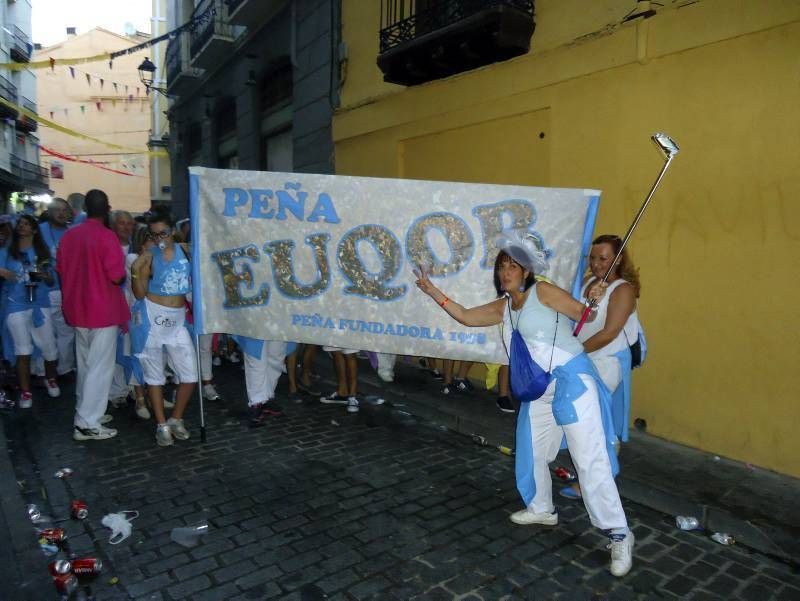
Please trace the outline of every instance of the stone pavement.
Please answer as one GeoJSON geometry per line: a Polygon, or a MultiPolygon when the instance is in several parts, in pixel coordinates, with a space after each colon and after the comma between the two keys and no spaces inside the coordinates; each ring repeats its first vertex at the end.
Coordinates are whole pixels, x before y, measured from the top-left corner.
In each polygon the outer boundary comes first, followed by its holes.
{"type": "MultiPolygon", "coordinates": [[[[590,525],[582,504],[559,502],[561,523],[555,528],[514,526],[507,516],[521,506],[513,483],[513,459],[456,434],[433,426],[396,406],[365,406],[359,414],[347,414],[343,406],[325,406],[309,399],[301,405],[282,402],[286,414],[258,429],[246,428],[242,370],[228,364],[218,371],[219,388],[229,400],[207,405],[207,443],[199,443],[197,405],[186,418],[194,439],[163,450],[154,446],[152,422],[137,422],[125,408],[114,413],[121,434],[112,441],[77,443],[71,440],[72,393],[67,387],[61,400],[50,401],[38,393],[33,411],[3,414],[4,430],[22,502],[38,502],[46,514],[65,516],[71,498],[85,499],[91,512],[87,521],[64,521],[73,552],[100,557],[107,567],[92,588],[98,600],[321,599],[352,600],[659,599],[800,599],[800,575],[794,567],[743,547],[718,545],[702,533],[677,531],[670,516],[626,500],[625,507],[637,540],[634,570],[621,580],[607,574],[606,539],[590,525]],[[130,539],[113,547],[100,520],[104,513],[134,508],[141,513],[130,539]],[[190,550],[170,541],[171,528],[203,521],[211,527],[202,544],[190,550]],[[69,480],[56,480],[51,474],[67,465],[76,471],[69,480]]],[[[29,552],[37,546],[32,528],[28,540],[16,541],[19,566],[0,565],[0,578],[20,593],[8,601],[54,598],[52,587],[39,587],[49,558],[29,552]]],[[[5,517],[26,526],[25,514],[5,517]]]]}

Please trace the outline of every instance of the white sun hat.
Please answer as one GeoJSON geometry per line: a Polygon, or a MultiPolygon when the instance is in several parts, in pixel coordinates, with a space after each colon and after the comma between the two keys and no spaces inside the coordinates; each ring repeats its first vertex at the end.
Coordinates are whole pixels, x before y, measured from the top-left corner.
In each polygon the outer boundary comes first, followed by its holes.
{"type": "Polygon", "coordinates": [[[499,250],[503,251],[526,270],[531,271],[536,274],[540,274],[547,269],[547,253],[540,248],[540,243],[536,236],[528,231],[523,229],[507,229],[496,240],[496,244],[499,250]]]}

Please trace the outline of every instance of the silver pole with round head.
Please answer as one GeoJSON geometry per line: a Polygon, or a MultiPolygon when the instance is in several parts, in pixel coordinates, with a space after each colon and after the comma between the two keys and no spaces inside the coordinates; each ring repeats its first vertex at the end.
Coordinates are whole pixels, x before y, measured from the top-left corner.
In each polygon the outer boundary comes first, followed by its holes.
{"type": "MultiPolygon", "coordinates": [[[[619,249],[612,263],[602,279],[602,283],[605,283],[617,264],[623,251],[631,237],[653,196],[655,191],[661,182],[668,168],[680,149],[676,142],[667,134],[661,132],[657,132],[650,137],[666,159],[657,178],[627,231],[623,239],[619,249]]],[[[576,337],[579,334],[591,311],[598,304],[592,299],[587,305],[582,316],[573,333],[576,337]]]]}

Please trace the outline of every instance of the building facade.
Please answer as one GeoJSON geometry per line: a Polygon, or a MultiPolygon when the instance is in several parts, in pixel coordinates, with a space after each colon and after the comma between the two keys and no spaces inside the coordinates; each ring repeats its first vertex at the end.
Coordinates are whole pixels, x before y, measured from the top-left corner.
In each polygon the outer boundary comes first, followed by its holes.
{"type": "Polygon", "coordinates": [[[71,132],[43,127],[41,134],[42,163],[51,171],[50,184],[56,196],[66,198],[73,193],[82,193],[97,187],[107,193],[114,208],[138,213],[150,207],[150,165],[147,150],[151,125],[150,99],[136,69],[148,53],[141,51],[116,58],[111,64],[104,60],[71,66],[58,64],[58,59],[90,56],[127,49],[148,40],[150,35],[132,31],[130,35],[120,35],[102,28],[95,28],[86,32],[77,32],[72,28],[67,28],[66,39],[61,43],[35,51],[34,60],[57,59],[54,68],[40,70],[38,80],[39,114],[71,132]]]}
{"type": "Polygon", "coordinates": [[[192,20],[194,27],[170,41],[166,51],[167,90],[173,101],[169,113],[170,148],[173,210],[179,216],[188,212],[188,166],[293,172],[332,173],[334,169],[331,116],[337,101],[338,81],[338,2],[333,0],[172,0],[168,6],[168,26],[170,30],[192,20]]]}
{"type": "MultiPolygon", "coordinates": [[[[480,14],[479,3],[450,0],[431,2],[342,0],[342,42],[348,49],[341,103],[333,122],[337,174],[601,189],[603,194],[596,232],[624,234],[663,163],[648,137],[662,130],[674,137],[682,148],[632,241],[633,258],[641,269],[642,295],[638,305],[650,346],[647,365],[635,373],[632,417],[646,420],[648,433],[794,476],[800,476],[797,394],[791,375],[800,358],[792,306],[800,264],[800,240],[793,225],[800,217],[799,133],[800,113],[800,3],[777,0],[671,0],[655,3],[626,0],[550,0],[493,2],[499,11],[480,14]],[[525,13],[536,22],[529,49],[521,48],[522,33],[531,31],[518,16],[525,13]]],[[[487,299],[493,296],[490,273],[486,277],[487,299]]]]}
{"type": "MultiPolygon", "coordinates": [[[[151,124],[148,145],[148,149],[155,152],[150,157],[150,198],[152,204],[169,204],[171,196],[171,185],[170,162],[168,154],[169,128],[167,113],[169,106],[169,101],[166,95],[154,90],[150,95],[151,109],[151,124]]],[[[152,4],[151,27],[151,37],[156,38],[168,32],[168,0],[153,0],[152,4]]],[[[156,67],[155,77],[152,85],[162,90],[166,88],[166,71],[165,66],[166,44],[159,43],[152,46],[150,59],[156,67]]]]}
{"type": "Polygon", "coordinates": [[[0,104],[0,191],[3,201],[6,205],[13,192],[37,195],[49,192],[47,172],[39,164],[38,122],[32,116],[37,115],[37,75],[25,66],[31,61],[33,48],[31,37],[31,5],[29,0],[19,0],[15,2],[0,2],[0,62],[15,65],[14,69],[0,68],[0,97],[7,102],[25,109],[28,115],[5,104],[0,104]]]}

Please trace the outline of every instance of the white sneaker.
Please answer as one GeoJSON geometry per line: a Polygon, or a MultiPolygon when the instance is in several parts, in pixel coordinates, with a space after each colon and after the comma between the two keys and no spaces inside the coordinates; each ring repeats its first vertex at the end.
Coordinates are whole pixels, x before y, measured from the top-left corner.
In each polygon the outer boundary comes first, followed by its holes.
{"type": "Polygon", "coordinates": [[[172,446],[174,442],[173,439],[170,426],[166,423],[162,424],[158,424],[155,438],[158,446],[172,446]]]}
{"type": "Polygon", "coordinates": [[[554,526],[558,524],[558,512],[548,513],[536,513],[527,508],[511,514],[510,519],[513,523],[520,525],[532,525],[536,524],[543,525],[554,526]]]}
{"type": "Polygon", "coordinates": [[[136,415],[140,418],[145,420],[150,419],[151,415],[143,398],[136,401],[135,411],[136,415]]]}
{"type": "Polygon", "coordinates": [[[241,360],[237,352],[233,351],[229,356],[228,359],[230,363],[234,364],[238,364],[241,360]]]}
{"type": "Polygon", "coordinates": [[[107,424],[113,420],[113,416],[112,416],[108,414],[104,414],[98,421],[101,425],[107,424]]]}
{"type": "Polygon", "coordinates": [[[611,574],[617,577],[623,577],[631,570],[632,564],[632,551],[634,544],[634,534],[629,530],[628,534],[621,540],[617,540],[611,539],[611,541],[607,546],[610,551],[611,560],[609,570],[611,574]]]}
{"type": "Polygon", "coordinates": [[[168,409],[172,409],[175,405],[175,401],[177,394],[177,389],[173,391],[170,399],[165,398],[163,399],[164,407],[168,409]]]}
{"type": "Polygon", "coordinates": [[[170,418],[166,421],[173,438],[180,440],[185,440],[189,439],[190,435],[189,431],[185,428],[184,424],[183,419],[170,418]]]}
{"type": "Polygon", "coordinates": [[[77,441],[96,440],[104,440],[112,438],[117,435],[117,430],[100,426],[93,428],[81,428],[77,426],[74,426],[73,433],[73,439],[77,441]]]}
{"type": "Polygon", "coordinates": [[[53,378],[47,378],[46,381],[46,386],[48,394],[51,398],[55,398],[60,396],[61,392],[56,380],[53,378]]]}
{"type": "Polygon", "coordinates": [[[204,397],[209,400],[213,401],[220,400],[220,396],[217,391],[213,383],[204,384],[202,389],[204,397]]]}
{"type": "Polygon", "coordinates": [[[30,409],[32,406],[32,392],[21,392],[18,403],[18,407],[21,409],[30,409]]]}
{"type": "Polygon", "coordinates": [[[393,372],[389,371],[382,370],[378,370],[377,373],[381,380],[387,383],[392,383],[394,380],[394,376],[393,372]]]}
{"type": "Polygon", "coordinates": [[[214,356],[212,360],[212,365],[215,366],[220,366],[222,365],[222,361],[220,357],[218,356],[214,356]]]}
{"type": "Polygon", "coordinates": [[[351,413],[355,413],[359,411],[359,402],[357,398],[353,396],[347,398],[347,411],[351,413]]]}

